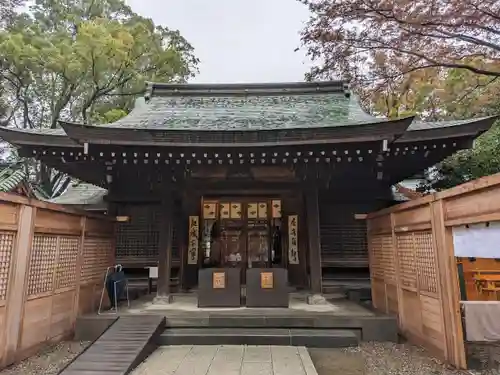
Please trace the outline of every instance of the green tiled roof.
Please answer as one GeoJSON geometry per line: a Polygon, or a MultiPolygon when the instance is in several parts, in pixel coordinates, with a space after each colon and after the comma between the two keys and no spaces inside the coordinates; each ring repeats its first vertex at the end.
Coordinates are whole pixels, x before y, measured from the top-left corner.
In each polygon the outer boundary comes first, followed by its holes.
{"type": "Polygon", "coordinates": [[[24,169],[22,165],[18,163],[11,163],[13,164],[1,165],[0,168],[0,192],[9,192],[21,184],[26,178],[26,174],[24,169]]]}
{"type": "MultiPolygon", "coordinates": [[[[349,91],[346,83],[341,81],[315,82],[246,84],[176,84],[149,83],[146,96],[137,100],[134,108],[129,115],[113,123],[92,126],[61,121],[63,129],[24,129],[0,128],[1,137],[14,144],[43,144],[61,147],[76,147],[83,141],[106,137],[113,133],[113,139],[119,137],[117,130],[134,130],[125,133],[129,140],[136,135],[143,142],[161,143],[170,136],[178,142],[183,132],[195,134],[187,143],[203,143],[198,137],[205,137],[213,143],[218,143],[209,133],[213,130],[219,139],[225,139],[224,131],[231,131],[240,137],[252,139],[253,133],[270,130],[279,131],[279,139],[292,138],[297,129],[304,130],[313,141],[323,130],[345,134],[348,126],[371,124],[376,125],[378,131],[393,125],[389,119],[370,115],[361,108],[358,98],[349,91]]],[[[450,133],[474,136],[488,129],[496,118],[476,118],[464,120],[429,122],[413,120],[402,137],[398,132],[398,142],[411,141],[419,137],[447,137],[450,133]]],[[[263,132],[261,137],[270,137],[270,133],[263,132]]],[[[410,118],[393,121],[409,122],[410,118]]]]}
{"type": "Polygon", "coordinates": [[[145,103],[140,98],[133,111],[126,117],[106,126],[132,128],[158,129],[199,130],[256,130],[328,127],[383,121],[364,112],[355,97],[342,92],[328,93],[319,92],[296,95],[273,95],[223,96],[219,95],[153,96],[145,103]]]}
{"type": "Polygon", "coordinates": [[[107,190],[88,183],[71,183],[63,193],[59,196],[48,200],[49,202],[57,204],[66,205],[88,207],[95,209],[106,209],[107,205],[103,198],[107,194],[107,190]]]}
{"type": "Polygon", "coordinates": [[[417,120],[412,122],[412,124],[408,127],[408,131],[426,130],[435,129],[465,125],[471,123],[471,121],[478,121],[485,120],[491,117],[482,117],[478,118],[461,120],[456,120],[434,121],[435,122],[417,120]]]}

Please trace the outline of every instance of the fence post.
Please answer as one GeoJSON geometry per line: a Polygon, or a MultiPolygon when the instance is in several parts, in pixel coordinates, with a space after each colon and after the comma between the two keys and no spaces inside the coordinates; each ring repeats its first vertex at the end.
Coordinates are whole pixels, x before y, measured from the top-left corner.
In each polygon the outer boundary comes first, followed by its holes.
{"type": "Polygon", "coordinates": [[[438,265],[438,274],[440,279],[442,308],[444,321],[445,343],[445,351],[446,359],[452,364],[458,368],[467,368],[461,320],[458,284],[458,275],[453,246],[453,240],[451,232],[445,225],[445,212],[443,199],[439,199],[431,203],[432,213],[432,224],[437,255],[438,265]]]}
{"type": "Polygon", "coordinates": [[[72,316],[71,321],[74,329],[76,324],[76,319],[78,315],[79,311],[79,306],[81,283],[81,278],[82,266],[84,258],[84,249],[86,226],[87,217],[83,215],[80,220],[80,229],[81,227],[80,241],[77,258],[75,281],[75,291],[73,307],[72,316]]]}
{"type": "Polygon", "coordinates": [[[398,321],[400,329],[403,330],[406,326],[406,318],[404,312],[404,304],[403,291],[401,287],[399,258],[397,243],[397,236],[395,230],[395,215],[393,211],[388,215],[390,215],[392,247],[393,258],[395,274],[395,283],[397,295],[398,315],[398,321]]]}
{"type": "Polygon", "coordinates": [[[25,299],[29,270],[30,256],[33,238],[34,228],[34,221],[36,213],[36,208],[21,203],[18,207],[18,223],[16,237],[15,247],[12,254],[6,307],[5,330],[5,343],[3,355],[2,368],[15,362],[17,349],[19,344],[23,321],[25,299]]]}

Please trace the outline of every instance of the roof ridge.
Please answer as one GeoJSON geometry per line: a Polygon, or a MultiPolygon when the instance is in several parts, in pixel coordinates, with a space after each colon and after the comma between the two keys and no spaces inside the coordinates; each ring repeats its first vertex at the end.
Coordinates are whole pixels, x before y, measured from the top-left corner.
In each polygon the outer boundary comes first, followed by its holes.
{"type": "Polygon", "coordinates": [[[350,90],[348,82],[344,80],[332,80],[328,81],[296,82],[241,83],[170,83],[146,82],[146,92],[145,97],[147,101],[154,96],[208,96],[225,95],[229,96],[248,95],[279,95],[300,94],[323,93],[341,93],[348,97],[350,96],[350,90]]]}

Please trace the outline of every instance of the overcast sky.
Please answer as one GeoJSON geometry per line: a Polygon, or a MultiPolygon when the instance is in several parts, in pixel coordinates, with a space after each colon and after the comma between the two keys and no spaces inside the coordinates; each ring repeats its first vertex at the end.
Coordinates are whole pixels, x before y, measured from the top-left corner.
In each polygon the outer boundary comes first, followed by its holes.
{"type": "Polygon", "coordinates": [[[256,82],[301,81],[311,65],[303,51],[294,52],[295,48],[300,47],[299,33],[304,23],[308,18],[308,9],[296,0],[138,0],[127,0],[128,4],[137,12],[144,16],[152,18],[156,23],[180,30],[181,34],[193,44],[197,56],[201,61],[199,75],[191,82],[207,82],[211,83],[232,82],[256,82]]]}

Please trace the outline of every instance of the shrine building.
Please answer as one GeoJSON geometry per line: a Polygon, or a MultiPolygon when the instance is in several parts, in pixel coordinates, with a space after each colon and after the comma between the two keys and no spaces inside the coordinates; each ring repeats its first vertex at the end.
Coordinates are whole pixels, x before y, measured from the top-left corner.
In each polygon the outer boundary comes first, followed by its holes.
{"type": "Polygon", "coordinates": [[[423,122],[411,117],[389,119],[372,116],[364,112],[344,81],[244,84],[149,84],[145,98],[138,99],[129,115],[111,124],[91,125],[61,121],[58,129],[21,130],[12,128],[0,128],[0,137],[18,148],[21,156],[35,158],[79,180],[106,189],[107,214],[119,217],[116,241],[116,258],[128,271],[159,265],[158,293],[167,297],[172,289],[186,290],[199,288],[200,269],[238,269],[241,285],[245,285],[248,269],[285,269],[288,286],[321,295],[324,281],[334,274],[367,272],[368,264],[365,215],[393,203],[391,186],[424,171],[459,150],[471,147],[475,138],[490,128],[496,117],[440,122],[423,122]]]}

